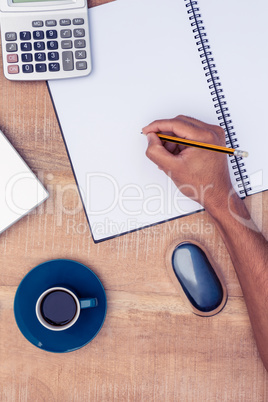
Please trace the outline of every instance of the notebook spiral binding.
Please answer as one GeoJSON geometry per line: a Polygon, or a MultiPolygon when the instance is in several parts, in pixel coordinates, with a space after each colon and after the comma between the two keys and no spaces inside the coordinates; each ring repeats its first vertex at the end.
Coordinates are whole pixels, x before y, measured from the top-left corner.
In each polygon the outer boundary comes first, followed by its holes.
{"type": "MultiPolygon", "coordinates": [[[[220,81],[207,36],[201,17],[200,11],[197,0],[185,0],[187,11],[196,42],[205,74],[216,112],[219,124],[225,131],[226,135],[226,145],[237,149],[239,146],[236,136],[227,104],[220,81]]],[[[246,196],[251,189],[249,180],[246,169],[241,157],[230,156],[230,160],[238,186],[239,192],[242,196],[246,196]]]]}

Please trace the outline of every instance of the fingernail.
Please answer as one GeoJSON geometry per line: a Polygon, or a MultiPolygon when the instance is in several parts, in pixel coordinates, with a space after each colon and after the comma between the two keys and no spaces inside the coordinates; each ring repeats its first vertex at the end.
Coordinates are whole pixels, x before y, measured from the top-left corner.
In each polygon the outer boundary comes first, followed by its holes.
{"type": "Polygon", "coordinates": [[[148,142],[149,144],[150,142],[153,138],[153,133],[149,133],[146,135],[148,142]]]}

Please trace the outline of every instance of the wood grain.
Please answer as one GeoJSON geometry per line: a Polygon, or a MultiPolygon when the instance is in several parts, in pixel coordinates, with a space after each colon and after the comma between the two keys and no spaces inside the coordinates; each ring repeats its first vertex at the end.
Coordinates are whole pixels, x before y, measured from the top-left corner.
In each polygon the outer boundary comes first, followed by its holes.
{"type": "MultiPolygon", "coordinates": [[[[258,355],[238,280],[225,247],[210,218],[203,212],[97,244],[92,240],[55,114],[45,82],[11,82],[5,79],[0,64],[0,128],[5,134],[51,193],[49,200],[0,236],[0,401],[9,401],[179,401],[268,401],[267,375],[258,355]],[[18,285],[26,273],[39,263],[54,258],[67,258],[79,261],[92,268],[101,279],[107,292],[108,304],[107,318],[99,335],[89,344],[78,351],[65,354],[54,354],[40,350],[29,343],[22,335],[16,325],[13,313],[13,300],[18,285]],[[175,240],[181,241],[186,238],[201,241],[209,250],[219,265],[225,278],[229,296],[227,304],[221,313],[213,317],[203,318],[196,316],[189,311],[175,289],[165,267],[165,254],[169,244],[175,240]]],[[[246,202],[261,230],[268,236],[268,192],[247,198],[246,202]]],[[[105,1],[90,1],[89,6],[96,6],[105,1]]]]}

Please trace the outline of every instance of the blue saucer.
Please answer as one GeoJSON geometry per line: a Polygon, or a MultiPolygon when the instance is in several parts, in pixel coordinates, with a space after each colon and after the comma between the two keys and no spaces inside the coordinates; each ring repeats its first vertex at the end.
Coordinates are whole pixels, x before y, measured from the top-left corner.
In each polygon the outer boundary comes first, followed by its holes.
{"type": "Polygon", "coordinates": [[[107,305],[106,295],[102,284],[96,275],[88,268],[82,264],[71,260],[59,259],[45,262],[35,267],[24,277],[19,286],[16,293],[14,303],[14,312],[16,321],[19,328],[28,341],[39,348],[50,352],[61,353],[70,352],[79,349],[91,341],[99,332],[105,320],[107,305]],[[79,298],[94,297],[98,298],[98,306],[90,309],[82,309],[78,320],[72,327],[63,331],[52,331],[45,328],[38,320],[36,316],[35,309],[36,302],[39,296],[48,288],[59,285],[68,287],[74,290],[79,298]]]}

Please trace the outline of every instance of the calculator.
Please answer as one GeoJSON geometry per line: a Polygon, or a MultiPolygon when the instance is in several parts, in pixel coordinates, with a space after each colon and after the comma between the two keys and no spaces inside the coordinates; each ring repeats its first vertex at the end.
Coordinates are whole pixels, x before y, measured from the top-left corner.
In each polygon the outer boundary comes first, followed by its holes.
{"type": "Polygon", "coordinates": [[[0,0],[0,16],[2,49],[4,76],[10,80],[46,80],[87,76],[91,70],[91,64],[90,43],[87,0],[0,0]]]}

